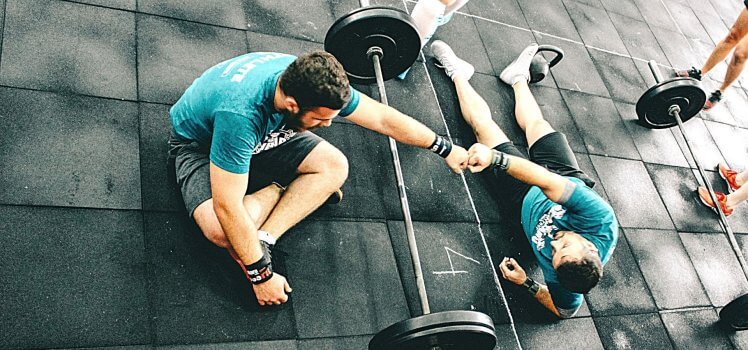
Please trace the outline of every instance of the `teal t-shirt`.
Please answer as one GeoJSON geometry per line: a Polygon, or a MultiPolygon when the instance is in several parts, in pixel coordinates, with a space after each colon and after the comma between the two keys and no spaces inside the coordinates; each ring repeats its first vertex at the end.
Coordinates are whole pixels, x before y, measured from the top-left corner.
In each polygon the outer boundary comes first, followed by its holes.
{"type": "Polygon", "coordinates": [[[532,247],[544,276],[545,281],[555,305],[563,316],[569,316],[574,313],[583,301],[583,294],[574,293],[566,289],[559,283],[556,272],[552,265],[552,249],[550,244],[557,231],[572,231],[581,235],[593,243],[597,247],[603,266],[607,263],[616,245],[618,237],[618,223],[612,208],[596,193],[579,179],[572,177],[566,177],[576,185],[574,190],[568,200],[564,203],[557,203],[552,201],[536,186],[531,187],[523,201],[521,218],[523,229],[532,247]]]}
{"type": "MultiPolygon", "coordinates": [[[[281,53],[257,52],[242,55],[220,63],[210,68],[195,80],[170,110],[171,121],[177,136],[185,140],[189,140],[210,148],[210,161],[222,169],[234,173],[248,173],[253,150],[260,144],[267,135],[283,126],[284,114],[274,109],[274,93],[280,75],[297,57],[281,53]]],[[[351,87],[351,98],[347,105],[338,114],[345,118],[357,108],[360,97],[359,92],[351,87]]]]}

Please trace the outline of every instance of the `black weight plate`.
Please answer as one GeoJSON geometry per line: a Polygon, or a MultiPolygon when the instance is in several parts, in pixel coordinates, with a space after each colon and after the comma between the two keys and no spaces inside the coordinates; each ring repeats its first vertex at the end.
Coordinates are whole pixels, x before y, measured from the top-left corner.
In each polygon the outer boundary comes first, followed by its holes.
{"type": "Polygon", "coordinates": [[[373,46],[378,46],[384,51],[380,61],[383,79],[388,80],[397,76],[410,67],[417,59],[421,46],[421,40],[411,16],[399,9],[383,6],[370,6],[357,9],[336,20],[327,32],[325,40],[325,50],[337,58],[343,66],[352,82],[362,84],[374,83],[376,79],[372,60],[367,56],[367,51],[373,46]]]}
{"type": "Polygon", "coordinates": [[[726,305],[720,312],[719,315],[722,322],[734,330],[748,330],[748,294],[744,294],[726,305]]]}
{"type": "Polygon", "coordinates": [[[700,86],[699,82],[692,78],[684,77],[682,78],[677,78],[662,82],[648,89],[639,99],[636,106],[636,111],[640,122],[643,126],[654,129],[668,128],[677,125],[675,118],[669,115],[669,110],[671,106],[676,104],[681,108],[680,115],[683,123],[700,112],[706,101],[706,95],[700,86]]]}
{"type": "Polygon", "coordinates": [[[494,348],[496,343],[495,328],[493,322],[490,317],[482,313],[474,311],[446,311],[419,316],[399,322],[388,327],[376,334],[369,343],[369,350],[432,350],[436,345],[441,350],[454,349],[489,350],[494,348]]]}

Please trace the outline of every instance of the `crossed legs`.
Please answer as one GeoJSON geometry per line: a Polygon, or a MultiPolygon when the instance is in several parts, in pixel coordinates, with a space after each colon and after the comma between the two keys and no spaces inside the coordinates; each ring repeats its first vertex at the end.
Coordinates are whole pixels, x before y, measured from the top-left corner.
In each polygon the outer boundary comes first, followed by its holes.
{"type": "MultiPolygon", "coordinates": [[[[326,142],[321,142],[314,148],[298,167],[299,176],[283,191],[277,185],[270,185],[250,195],[244,196],[244,206],[258,229],[268,232],[276,239],[280,238],[285,232],[307,216],[322,204],[331,194],[342,186],[348,175],[348,166],[347,159],[338,149],[326,142]]],[[[224,233],[213,209],[213,200],[209,199],[198,206],[193,213],[193,217],[207,239],[220,247],[231,249],[230,245],[224,233]]]]}

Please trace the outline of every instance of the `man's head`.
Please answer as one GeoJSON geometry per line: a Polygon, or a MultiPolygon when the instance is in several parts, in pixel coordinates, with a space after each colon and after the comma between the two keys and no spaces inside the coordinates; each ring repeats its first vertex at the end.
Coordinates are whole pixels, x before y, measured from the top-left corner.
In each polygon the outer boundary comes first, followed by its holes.
{"type": "Polygon", "coordinates": [[[594,244],[580,235],[571,231],[558,231],[551,243],[553,255],[552,256],[552,264],[557,273],[560,284],[572,292],[586,294],[598,283],[603,273],[601,261],[599,257],[598,250],[594,244]]]}
{"type": "Polygon", "coordinates": [[[309,130],[323,126],[329,126],[334,118],[350,99],[350,92],[349,81],[343,68],[337,60],[329,53],[322,51],[316,51],[300,56],[285,69],[280,78],[279,87],[283,94],[282,109],[286,115],[286,126],[299,130],[309,130]]]}

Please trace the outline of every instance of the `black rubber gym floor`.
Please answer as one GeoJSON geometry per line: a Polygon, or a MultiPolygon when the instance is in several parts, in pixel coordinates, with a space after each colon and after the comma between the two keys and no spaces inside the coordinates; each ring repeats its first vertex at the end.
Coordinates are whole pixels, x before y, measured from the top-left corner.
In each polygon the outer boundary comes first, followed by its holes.
{"type": "MultiPolygon", "coordinates": [[[[421,314],[386,139],[343,120],[318,133],[348,155],[351,170],[342,204],[320,209],[281,239],[278,248],[288,254],[277,263],[294,288],[290,303],[274,308],[257,308],[250,287],[228,255],[207,243],[187,217],[164,168],[169,108],[195,77],[213,64],[248,51],[275,51],[296,54],[319,48],[333,20],[358,6],[358,0],[235,0],[213,1],[191,0],[0,0],[0,348],[90,348],[145,349],[153,347],[205,349],[364,349],[373,334],[392,323],[421,314]]],[[[574,319],[558,321],[518,287],[497,279],[492,263],[505,256],[515,256],[535,278],[541,275],[522,232],[502,217],[480,176],[451,174],[437,155],[403,145],[400,149],[432,311],[477,310],[489,314],[497,325],[498,349],[664,349],[669,348],[748,349],[748,332],[728,333],[715,325],[720,307],[748,290],[748,284],[714,214],[697,203],[692,191],[697,185],[695,166],[677,129],[649,130],[637,125],[634,103],[653,81],[645,60],[680,68],[701,65],[742,9],[742,0],[473,0],[435,34],[478,69],[471,82],[490,104],[495,120],[517,144],[527,144],[513,118],[512,91],[495,77],[530,41],[563,47],[567,57],[533,91],[548,120],[567,135],[583,169],[599,181],[596,189],[613,205],[623,232],[600,286],[587,296],[584,308],[574,319]]],[[[390,104],[466,147],[476,141],[461,118],[454,87],[427,55],[416,64],[405,81],[386,82],[390,104]]],[[[725,103],[685,124],[702,164],[711,170],[721,161],[735,168],[748,167],[748,73],[728,91],[725,103]]],[[[744,205],[729,219],[748,256],[748,208],[744,205]]],[[[710,92],[724,75],[726,64],[721,64],[703,83],[710,92]]],[[[384,0],[372,2],[412,10],[415,1],[384,0]]],[[[724,183],[710,170],[715,189],[725,191],[724,183]]]]}

